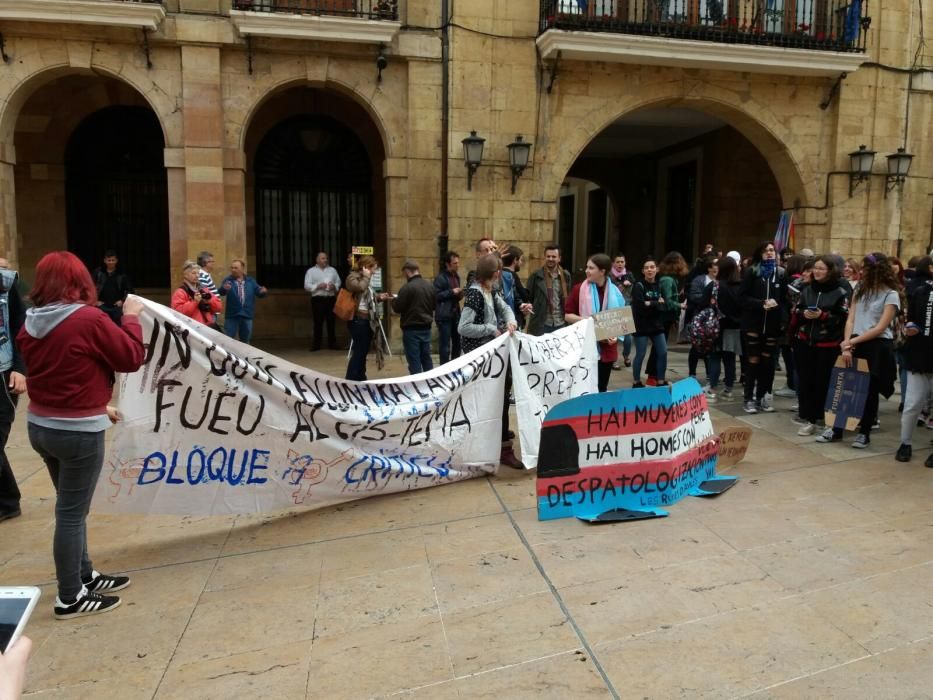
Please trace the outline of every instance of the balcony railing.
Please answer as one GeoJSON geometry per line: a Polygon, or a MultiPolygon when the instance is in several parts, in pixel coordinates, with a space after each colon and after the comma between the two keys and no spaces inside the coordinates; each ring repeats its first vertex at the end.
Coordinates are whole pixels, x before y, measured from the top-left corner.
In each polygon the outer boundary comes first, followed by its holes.
{"type": "Polygon", "coordinates": [[[259,12],[338,16],[375,20],[398,21],[398,0],[234,0],[233,5],[234,10],[259,12]]]}
{"type": "Polygon", "coordinates": [[[868,14],[868,0],[541,0],[540,33],[550,29],[628,34],[727,43],[842,52],[865,52],[867,31],[872,20],[868,14]]]}

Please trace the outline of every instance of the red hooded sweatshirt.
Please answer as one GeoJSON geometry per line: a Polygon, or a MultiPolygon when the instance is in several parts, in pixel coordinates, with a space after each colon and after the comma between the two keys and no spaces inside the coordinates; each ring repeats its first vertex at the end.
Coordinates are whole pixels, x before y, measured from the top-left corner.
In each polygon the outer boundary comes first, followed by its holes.
{"type": "Polygon", "coordinates": [[[29,309],[16,341],[26,362],[30,403],[29,412],[37,416],[61,418],[81,418],[104,415],[111,398],[115,372],[134,372],[142,365],[145,353],[140,323],[135,315],[122,315],[122,327],[117,327],[107,315],[96,307],[80,304],[53,304],[29,309]]]}

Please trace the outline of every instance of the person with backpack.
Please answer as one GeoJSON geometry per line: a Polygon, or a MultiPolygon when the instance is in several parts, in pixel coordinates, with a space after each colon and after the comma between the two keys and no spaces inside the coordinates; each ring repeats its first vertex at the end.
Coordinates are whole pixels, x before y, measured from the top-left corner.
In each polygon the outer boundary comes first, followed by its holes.
{"type": "Polygon", "coordinates": [[[222,303],[218,295],[214,294],[205,287],[201,286],[199,280],[200,268],[194,261],[188,260],[183,265],[183,281],[179,288],[173,293],[171,300],[171,308],[200,323],[218,330],[216,322],[217,315],[222,309],[222,303]]]}
{"type": "Polygon", "coordinates": [[[635,329],[634,337],[635,349],[635,356],[633,364],[633,388],[641,388],[645,386],[641,381],[641,369],[650,340],[656,359],[656,386],[667,386],[665,379],[667,356],[667,350],[665,320],[663,313],[668,301],[662,296],[660,283],[658,279],[658,268],[653,258],[649,257],[644,260],[642,268],[642,278],[634,286],[632,297],[632,306],[635,329]]]}
{"type": "MultiPolygon", "coordinates": [[[[707,255],[698,261],[697,266],[701,273],[692,280],[687,290],[687,305],[685,315],[685,328],[689,328],[694,318],[702,311],[708,309],[715,304],[714,293],[717,286],[716,278],[718,273],[718,257],[707,255]]],[[[688,375],[696,379],[698,363],[703,358],[708,381],[709,375],[709,357],[719,337],[718,313],[712,314],[705,314],[703,322],[696,325],[697,330],[707,326],[709,333],[701,333],[700,338],[705,337],[709,342],[695,342],[690,337],[691,347],[688,356],[688,375]]],[[[707,393],[707,398],[715,401],[715,397],[707,393]]]]}
{"type": "Polygon", "coordinates": [[[816,430],[816,424],[822,420],[832,371],[840,352],[839,348],[849,311],[847,291],[839,284],[841,272],[830,258],[821,255],[814,261],[810,282],[801,286],[794,309],[791,324],[798,378],[799,417],[803,422],[797,434],[801,436],[812,435],[816,430]]]}
{"type": "Polygon", "coordinates": [[[736,357],[741,355],[741,346],[740,325],[742,310],[739,298],[739,288],[742,283],[738,265],[732,257],[726,256],[719,259],[718,265],[716,295],[716,306],[719,318],[719,335],[718,340],[709,356],[709,382],[707,394],[708,402],[715,402],[720,398],[731,401],[736,377],[736,357]],[[724,373],[724,388],[718,393],[720,373],[724,373]]]}
{"type": "Polygon", "coordinates": [[[747,373],[744,388],[744,412],[755,415],[760,411],[771,412],[775,410],[767,396],[772,392],[775,369],[774,357],[778,347],[778,338],[786,325],[787,315],[787,280],[783,269],[777,266],[775,248],[772,242],[768,241],[759,245],[752,256],[750,265],[745,270],[739,291],[743,312],[741,324],[744,348],[747,360],[747,373]]]}

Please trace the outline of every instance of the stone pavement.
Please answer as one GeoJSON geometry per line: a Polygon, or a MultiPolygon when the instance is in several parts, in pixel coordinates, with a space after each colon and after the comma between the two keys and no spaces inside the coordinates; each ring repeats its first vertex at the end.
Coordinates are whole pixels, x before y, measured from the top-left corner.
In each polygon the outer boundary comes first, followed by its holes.
{"type": "MultiPolygon", "coordinates": [[[[717,404],[712,413],[717,428],[740,421],[756,427],[749,456],[730,472],[742,477],[737,486],[717,499],[685,499],[663,520],[593,526],[575,520],[537,521],[533,474],[504,470],[495,476],[313,511],[250,517],[90,516],[90,551],[98,570],[133,574],[121,608],[107,614],[71,621],[53,620],[54,576],[51,555],[53,498],[50,480],[26,440],[22,410],[7,449],[24,492],[23,517],[0,524],[0,585],[41,584],[44,596],[27,630],[36,644],[27,684],[29,698],[407,698],[762,697],[933,697],[933,470],[922,467],[932,433],[918,428],[913,462],[895,463],[898,418],[895,397],[882,405],[881,428],[865,452],[797,437],[787,400],[775,400],[780,412],[746,417],[737,401],[717,404]]],[[[282,352],[296,362],[343,376],[342,354],[282,352]]],[[[630,374],[613,372],[613,387],[630,385],[630,374]]],[[[673,368],[683,373],[686,355],[673,353],[673,368]]],[[[384,374],[405,374],[399,358],[384,374]]]]}

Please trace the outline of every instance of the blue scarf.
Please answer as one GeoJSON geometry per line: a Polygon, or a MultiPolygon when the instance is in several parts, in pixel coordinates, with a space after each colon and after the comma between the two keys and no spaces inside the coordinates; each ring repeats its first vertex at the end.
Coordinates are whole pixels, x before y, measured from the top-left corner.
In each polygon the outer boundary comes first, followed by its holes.
{"type": "Polygon", "coordinates": [[[769,278],[774,274],[776,267],[776,260],[772,259],[767,260],[763,259],[759,264],[759,273],[762,278],[769,278]]]}

